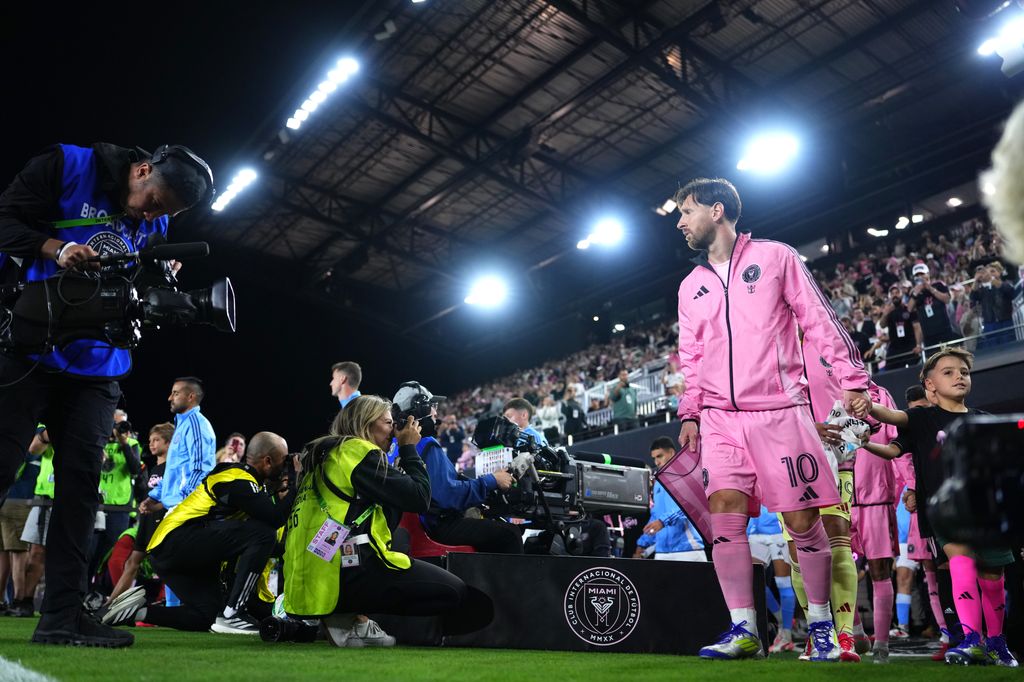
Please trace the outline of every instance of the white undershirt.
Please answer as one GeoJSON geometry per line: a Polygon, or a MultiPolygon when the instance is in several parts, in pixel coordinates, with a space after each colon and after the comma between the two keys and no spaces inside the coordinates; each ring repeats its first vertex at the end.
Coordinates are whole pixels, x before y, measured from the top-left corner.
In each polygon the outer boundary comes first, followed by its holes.
{"type": "Polygon", "coordinates": [[[728,272],[730,263],[729,259],[723,263],[717,264],[711,264],[715,271],[719,276],[724,283],[727,283],[728,272]]]}

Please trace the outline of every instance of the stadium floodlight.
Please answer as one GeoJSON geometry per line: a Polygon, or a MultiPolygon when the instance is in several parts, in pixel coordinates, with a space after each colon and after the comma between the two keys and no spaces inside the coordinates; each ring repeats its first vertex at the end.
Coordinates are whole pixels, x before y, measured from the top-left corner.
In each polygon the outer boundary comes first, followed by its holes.
{"type": "Polygon", "coordinates": [[[918,224],[924,221],[924,215],[920,214],[915,214],[911,216],[911,222],[915,224],[918,224]]]}
{"type": "Polygon", "coordinates": [[[827,244],[823,244],[820,248],[821,252],[828,254],[830,250],[830,246],[827,244]]]}
{"type": "Polygon", "coordinates": [[[752,139],[747,146],[741,159],[737,164],[737,169],[760,174],[771,174],[779,172],[791,163],[799,151],[799,142],[795,135],[784,132],[773,132],[760,135],[752,139]]]}
{"type": "Polygon", "coordinates": [[[898,230],[902,230],[906,228],[910,224],[910,220],[906,216],[902,216],[898,218],[898,219],[894,227],[898,230]]]}
{"type": "Polygon", "coordinates": [[[1008,77],[1012,77],[1024,69],[1024,15],[1018,15],[1003,25],[997,36],[990,37],[982,42],[977,49],[977,53],[983,57],[989,57],[996,54],[1003,58],[1002,72],[1008,77]]]}
{"type": "Polygon", "coordinates": [[[600,319],[600,317],[596,315],[592,317],[594,322],[598,322],[600,319]]]}
{"type": "Polygon", "coordinates": [[[804,262],[808,262],[808,257],[802,254],[799,255],[800,259],[804,262]]]}
{"type": "Polygon", "coordinates": [[[482,277],[474,282],[464,300],[466,304],[484,307],[495,307],[503,303],[507,296],[508,291],[506,283],[499,277],[491,275],[482,277]]]}
{"type": "Polygon", "coordinates": [[[990,181],[985,181],[981,186],[981,190],[984,195],[990,196],[995,193],[995,185],[990,181]]]}
{"type": "Polygon", "coordinates": [[[352,57],[347,56],[338,59],[334,66],[329,70],[325,79],[319,83],[286,122],[286,127],[293,130],[298,130],[303,122],[307,120],[317,109],[322,103],[326,102],[329,96],[336,91],[338,87],[359,71],[360,65],[358,61],[352,57]]]}
{"type": "Polygon", "coordinates": [[[617,218],[609,216],[602,218],[596,222],[591,233],[587,238],[588,242],[604,245],[613,245],[621,241],[624,231],[622,222],[617,218]]]}
{"type": "Polygon", "coordinates": [[[956,197],[950,197],[946,202],[947,206],[951,208],[956,208],[962,206],[963,202],[960,198],[956,197]]]}
{"type": "Polygon", "coordinates": [[[588,249],[591,244],[590,239],[584,239],[577,242],[577,249],[584,250],[588,249]]]}
{"type": "Polygon", "coordinates": [[[890,232],[886,229],[878,229],[870,226],[867,230],[868,234],[874,237],[886,237],[890,232]]]}
{"type": "Polygon", "coordinates": [[[613,328],[613,331],[618,332],[622,332],[626,329],[625,328],[624,324],[620,323],[616,323],[613,328]]]}
{"type": "Polygon", "coordinates": [[[248,168],[243,168],[234,175],[225,192],[218,196],[210,208],[216,212],[223,211],[237,195],[258,178],[258,176],[255,170],[248,168]]]}
{"type": "Polygon", "coordinates": [[[677,205],[674,199],[670,198],[664,202],[661,208],[668,214],[672,213],[676,209],[677,205]]]}

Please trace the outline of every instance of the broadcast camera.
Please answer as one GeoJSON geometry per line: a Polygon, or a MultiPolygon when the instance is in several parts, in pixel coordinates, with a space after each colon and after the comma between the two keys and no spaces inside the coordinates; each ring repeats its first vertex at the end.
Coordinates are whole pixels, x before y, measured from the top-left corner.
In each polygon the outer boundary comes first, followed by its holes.
{"type": "Polygon", "coordinates": [[[935,531],[944,538],[976,547],[1003,547],[1024,545],[1024,426],[1024,414],[1007,415],[973,415],[962,417],[951,425],[939,454],[944,472],[944,482],[928,501],[928,518],[935,531]]]}
{"type": "Polygon", "coordinates": [[[100,271],[63,270],[59,274],[43,280],[0,287],[0,349],[23,354],[47,352],[79,339],[98,339],[120,348],[135,348],[141,339],[142,329],[199,324],[211,325],[222,331],[235,332],[235,296],[230,280],[225,278],[204,289],[181,291],[168,261],[207,256],[210,247],[204,242],[177,244],[157,244],[141,251],[99,256],[91,260],[101,264],[100,271]]]}
{"type": "Polygon", "coordinates": [[[507,492],[496,491],[487,511],[489,515],[519,517],[552,523],[580,520],[587,517],[588,513],[642,513],[649,510],[650,472],[646,467],[623,466],[603,461],[588,461],[570,455],[563,449],[554,449],[544,446],[505,417],[501,416],[482,420],[478,425],[473,440],[481,449],[476,466],[477,475],[489,473],[500,468],[509,469],[518,484],[507,492]]]}

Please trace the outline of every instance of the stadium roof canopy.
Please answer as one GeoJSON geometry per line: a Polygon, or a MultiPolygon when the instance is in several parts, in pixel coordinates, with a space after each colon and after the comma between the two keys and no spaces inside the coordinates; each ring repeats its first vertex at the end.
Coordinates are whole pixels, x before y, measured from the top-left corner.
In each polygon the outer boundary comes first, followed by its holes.
{"type": "Polygon", "coordinates": [[[669,218],[655,212],[689,177],[723,175],[736,181],[746,204],[741,227],[795,244],[904,213],[909,203],[970,181],[983,165],[1020,84],[999,74],[998,61],[980,59],[974,52],[989,25],[964,18],[951,3],[928,0],[746,0],[699,2],[672,0],[465,0],[376,0],[355,7],[337,43],[280,97],[280,107],[237,156],[257,161],[258,184],[221,213],[210,213],[194,227],[195,235],[272,268],[297,295],[314,298],[385,331],[421,336],[453,350],[491,347],[509,337],[466,325],[470,314],[460,305],[472,273],[493,265],[517,279],[520,326],[528,329],[533,319],[597,313],[603,299],[626,292],[671,296],[690,255],[669,218]],[[804,142],[799,164],[782,178],[753,178],[736,170],[740,146],[752,132],[781,124],[795,131],[804,142]],[[362,68],[295,131],[285,127],[286,120],[337,59],[348,54],[358,59],[362,68]],[[622,252],[577,251],[594,218],[609,210],[623,216],[628,235],[622,252]]]}

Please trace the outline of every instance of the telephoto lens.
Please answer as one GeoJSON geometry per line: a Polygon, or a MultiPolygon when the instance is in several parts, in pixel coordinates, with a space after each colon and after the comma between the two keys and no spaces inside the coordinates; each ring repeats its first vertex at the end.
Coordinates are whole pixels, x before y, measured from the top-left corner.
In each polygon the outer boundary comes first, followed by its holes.
{"type": "Polygon", "coordinates": [[[280,618],[271,616],[262,620],[259,631],[261,639],[266,642],[291,642],[310,643],[316,640],[319,629],[318,625],[314,625],[292,618],[280,618]]]}

